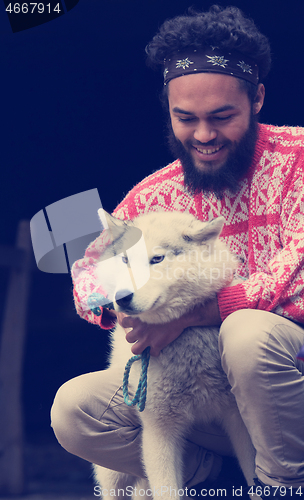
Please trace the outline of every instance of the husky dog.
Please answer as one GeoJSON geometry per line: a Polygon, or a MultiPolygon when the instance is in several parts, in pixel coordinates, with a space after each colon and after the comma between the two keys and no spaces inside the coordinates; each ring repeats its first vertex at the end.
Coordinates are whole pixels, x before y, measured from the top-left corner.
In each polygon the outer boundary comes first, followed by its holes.
{"type": "MultiPolygon", "coordinates": [[[[107,214],[107,220],[113,241],[106,249],[97,268],[98,279],[106,290],[105,281],[112,282],[111,300],[116,310],[138,318],[147,323],[165,323],[178,318],[196,306],[214,298],[221,289],[230,282],[239,262],[219,238],[225,220],[221,217],[208,222],[202,222],[189,214],[178,212],[157,212],[141,216],[130,222],[121,221],[107,214]],[[111,259],[115,264],[116,273],[120,276],[115,280],[110,265],[111,259]],[[143,283],[136,289],[134,283],[139,276],[144,276],[143,283]],[[140,243],[141,233],[144,239],[144,248],[140,243]],[[132,239],[139,242],[132,246],[132,239]]],[[[248,485],[253,485],[255,453],[247,430],[242,420],[225,374],[222,369],[218,349],[218,327],[190,327],[185,329],[179,337],[162,350],[158,357],[151,357],[147,377],[147,396],[145,410],[139,414],[142,424],[142,458],[147,478],[145,486],[153,491],[161,490],[163,499],[171,498],[170,493],[183,489],[183,442],[195,419],[205,423],[216,422],[222,426],[229,436],[248,485]]],[[[103,488],[114,491],[134,487],[139,478],[94,465],[96,480],[103,488]]],[[[125,364],[132,354],[122,326],[117,325],[113,337],[113,349],[110,370],[120,371],[122,380],[125,364]]],[[[130,387],[135,393],[141,369],[139,360],[133,364],[130,376],[130,387]]]]}

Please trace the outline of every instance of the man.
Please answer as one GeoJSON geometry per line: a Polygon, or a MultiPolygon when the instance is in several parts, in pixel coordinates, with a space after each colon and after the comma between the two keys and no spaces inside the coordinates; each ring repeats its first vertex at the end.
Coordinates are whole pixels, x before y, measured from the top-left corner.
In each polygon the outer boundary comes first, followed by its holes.
{"type": "MultiPolygon", "coordinates": [[[[114,212],[118,217],[127,219],[152,210],[187,210],[203,221],[222,214],[227,220],[221,236],[233,251],[244,259],[239,271],[244,281],[221,291],[215,300],[168,324],[154,328],[129,317],[118,317],[124,328],[133,328],[126,335],[134,353],[141,353],[147,346],[151,346],[151,354],[156,356],[189,325],[221,325],[219,345],[223,365],[242,416],[256,450],[256,467],[258,494],[270,495],[276,490],[270,486],[283,486],[284,496],[304,487],[304,366],[295,356],[304,342],[304,232],[303,223],[304,191],[304,130],[299,128],[277,127],[257,124],[257,117],[263,105],[265,93],[263,82],[270,68],[270,51],[268,41],[238,9],[213,6],[208,12],[179,17],[165,22],[147,49],[148,59],[153,65],[163,65],[164,85],[163,99],[169,114],[169,143],[178,160],[147,178],[134,187],[114,212]]],[[[144,473],[140,461],[140,428],[135,411],[122,403],[120,381],[108,380],[106,371],[82,376],[67,383],[58,392],[52,411],[54,429],[58,439],[67,450],[99,465],[143,477],[144,473]]],[[[185,484],[189,486],[216,477],[220,468],[220,456],[232,453],[227,438],[217,426],[203,427],[198,423],[189,435],[185,452],[185,484]]],[[[95,289],[94,264],[102,252],[104,243],[101,236],[91,244],[84,258],[75,264],[73,270],[75,302],[79,315],[108,329],[113,323],[113,314],[105,309],[99,318],[87,309],[87,298],[95,289]]]]}

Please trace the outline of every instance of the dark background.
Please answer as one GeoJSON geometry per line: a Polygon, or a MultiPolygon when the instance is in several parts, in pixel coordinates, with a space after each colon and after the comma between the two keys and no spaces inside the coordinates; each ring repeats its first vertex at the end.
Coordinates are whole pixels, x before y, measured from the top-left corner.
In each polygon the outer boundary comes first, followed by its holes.
{"type": "MultiPolygon", "coordinates": [[[[162,84],[161,76],[146,67],[144,48],[165,19],[185,12],[190,5],[204,9],[216,2],[183,0],[81,0],[74,8],[56,20],[13,34],[2,2],[0,6],[1,119],[0,180],[0,206],[1,220],[0,243],[13,245],[19,219],[30,219],[45,206],[76,193],[97,187],[105,210],[112,211],[128,190],[145,176],[172,160],[165,143],[163,117],[158,97],[162,84]]],[[[24,368],[24,410],[26,437],[29,441],[38,439],[53,440],[49,424],[49,410],[57,388],[65,381],[79,374],[105,367],[107,334],[95,326],[89,325],[78,318],[73,307],[69,275],[52,275],[36,271],[32,276],[24,368]]],[[[281,125],[304,125],[303,70],[304,37],[303,32],[304,0],[277,1],[269,0],[223,0],[220,4],[224,6],[233,3],[253,18],[260,29],[270,39],[273,53],[273,68],[266,82],[266,98],[262,118],[264,122],[281,125]]],[[[0,304],[4,303],[8,272],[1,269],[0,304]]]]}

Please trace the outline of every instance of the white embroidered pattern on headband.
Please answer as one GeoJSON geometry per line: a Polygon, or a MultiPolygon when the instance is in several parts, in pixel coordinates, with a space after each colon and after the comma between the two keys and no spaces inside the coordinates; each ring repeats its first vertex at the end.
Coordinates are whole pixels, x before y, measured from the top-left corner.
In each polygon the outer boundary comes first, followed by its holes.
{"type": "Polygon", "coordinates": [[[227,64],[229,61],[224,58],[224,56],[217,56],[219,55],[210,56],[206,55],[206,57],[210,60],[206,61],[210,63],[214,66],[220,66],[224,68],[226,68],[227,64]]]}
{"type": "Polygon", "coordinates": [[[188,57],[187,58],[179,60],[177,60],[176,64],[176,68],[180,68],[185,69],[190,67],[190,64],[194,64],[194,62],[190,61],[188,57]]]}
{"type": "Polygon", "coordinates": [[[252,69],[250,65],[245,63],[244,61],[239,61],[239,64],[236,65],[238,66],[244,71],[242,72],[246,72],[252,74],[252,69]]]}

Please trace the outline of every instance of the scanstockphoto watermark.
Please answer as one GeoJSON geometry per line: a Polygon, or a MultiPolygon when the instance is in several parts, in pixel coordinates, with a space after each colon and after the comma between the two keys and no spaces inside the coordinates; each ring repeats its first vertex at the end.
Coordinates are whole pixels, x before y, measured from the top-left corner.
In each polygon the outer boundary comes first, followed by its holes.
{"type": "Polygon", "coordinates": [[[151,271],[151,279],[157,280],[161,280],[165,279],[169,281],[174,280],[186,280],[189,282],[197,282],[201,281],[208,282],[211,284],[216,282],[222,278],[225,277],[227,280],[232,279],[235,273],[235,269],[227,266],[224,263],[222,268],[214,267],[209,267],[207,268],[199,263],[196,267],[187,267],[173,266],[167,265],[160,269],[155,267],[151,271]]]}
{"type": "Polygon", "coordinates": [[[200,249],[193,249],[186,251],[177,249],[177,251],[169,250],[164,253],[163,247],[159,246],[153,247],[152,251],[154,255],[164,255],[165,259],[169,262],[174,262],[174,261],[182,263],[189,262],[195,263],[226,262],[233,262],[236,264],[240,263],[240,258],[236,255],[232,254],[227,248],[217,248],[216,246],[209,244],[204,244],[200,246],[200,249]]]}
{"type": "MultiPolygon", "coordinates": [[[[156,498],[170,495],[172,499],[185,496],[192,497],[199,495],[203,497],[211,496],[212,497],[227,497],[227,492],[226,488],[217,489],[213,488],[208,489],[204,488],[199,491],[193,488],[188,488],[176,489],[171,487],[165,486],[158,488],[147,488],[147,489],[130,486],[128,486],[124,489],[107,489],[100,486],[94,486],[94,496],[104,498],[109,497],[120,498],[127,497],[140,498],[147,497],[156,498]]],[[[241,496],[242,492],[238,493],[234,487],[231,495],[236,496],[241,496]]]]}
{"type": "Polygon", "coordinates": [[[139,498],[148,497],[155,498],[170,495],[172,499],[184,496],[193,497],[200,496],[204,498],[205,497],[223,498],[228,496],[237,498],[242,497],[245,492],[249,498],[256,497],[276,497],[282,500],[287,497],[302,498],[300,497],[304,494],[303,487],[300,486],[295,488],[282,486],[252,486],[248,489],[241,486],[233,486],[228,490],[225,488],[203,488],[199,490],[192,488],[175,489],[171,487],[149,488],[147,489],[128,486],[124,489],[105,489],[100,486],[94,486],[94,496],[99,497],[130,497],[139,498]]]}
{"type": "Polygon", "coordinates": [[[153,254],[160,259],[161,265],[150,265],[151,278],[157,280],[176,280],[187,279],[187,281],[197,282],[201,280],[212,283],[217,281],[221,278],[225,277],[228,279],[233,277],[240,261],[236,255],[232,255],[230,251],[222,248],[218,249],[212,245],[208,244],[199,249],[194,249],[187,251],[181,251],[177,250],[176,252],[171,250],[164,252],[162,247],[155,246],[153,249],[153,254]]]}

